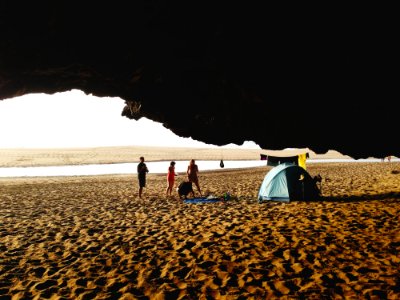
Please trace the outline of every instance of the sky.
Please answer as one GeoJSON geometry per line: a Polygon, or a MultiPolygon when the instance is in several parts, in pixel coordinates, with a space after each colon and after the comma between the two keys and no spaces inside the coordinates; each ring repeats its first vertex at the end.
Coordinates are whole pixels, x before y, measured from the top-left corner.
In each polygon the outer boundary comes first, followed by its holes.
{"type": "MultiPolygon", "coordinates": [[[[100,98],[92,95],[86,95],[83,91],[73,90],[68,92],[58,93],[50,95],[46,94],[30,94],[0,101],[0,148],[69,148],[92,147],[125,146],[198,147],[218,147],[188,138],[183,138],[176,135],[160,123],[144,118],[135,121],[120,115],[125,104],[121,98],[104,97],[100,98]]],[[[260,149],[258,145],[251,141],[246,141],[241,145],[229,144],[221,147],[233,148],[260,149]]]]}

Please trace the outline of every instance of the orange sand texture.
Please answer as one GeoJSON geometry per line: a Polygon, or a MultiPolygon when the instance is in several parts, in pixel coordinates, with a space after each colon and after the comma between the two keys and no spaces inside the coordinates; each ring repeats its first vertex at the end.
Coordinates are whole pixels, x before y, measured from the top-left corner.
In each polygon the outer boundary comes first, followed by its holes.
{"type": "MultiPolygon", "coordinates": [[[[283,203],[275,202],[258,204],[256,200],[259,187],[269,167],[201,172],[199,178],[204,194],[221,195],[229,190],[233,198],[225,203],[193,204],[182,204],[177,196],[165,197],[166,175],[149,174],[143,200],[137,197],[138,187],[136,175],[27,178],[0,178],[0,299],[301,299],[400,299],[400,162],[365,163],[347,163],[308,164],[307,169],[311,176],[321,174],[323,200],[317,201],[283,203]]],[[[177,176],[176,184],[183,180],[185,176],[177,176]]]]}

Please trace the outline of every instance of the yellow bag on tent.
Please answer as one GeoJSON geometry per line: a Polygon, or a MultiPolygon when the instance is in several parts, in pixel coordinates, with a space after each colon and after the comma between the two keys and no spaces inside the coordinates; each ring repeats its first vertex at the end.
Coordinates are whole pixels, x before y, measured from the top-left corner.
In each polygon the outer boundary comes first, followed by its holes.
{"type": "Polygon", "coordinates": [[[299,154],[298,157],[298,165],[304,169],[306,170],[306,165],[307,153],[303,153],[305,154],[299,154]]]}

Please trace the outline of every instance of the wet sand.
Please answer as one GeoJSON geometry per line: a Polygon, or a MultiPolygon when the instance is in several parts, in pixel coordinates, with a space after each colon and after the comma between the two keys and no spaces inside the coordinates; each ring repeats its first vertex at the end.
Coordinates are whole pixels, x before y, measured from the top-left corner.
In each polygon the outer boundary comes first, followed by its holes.
{"type": "MultiPolygon", "coordinates": [[[[309,164],[307,169],[312,176],[321,174],[323,199],[318,201],[256,203],[256,199],[259,187],[269,167],[201,172],[200,181],[204,194],[220,195],[229,191],[232,197],[228,202],[201,204],[184,204],[176,197],[165,197],[166,175],[149,174],[143,200],[139,199],[137,177],[130,175],[23,178],[0,178],[0,299],[290,299],[400,299],[400,162],[385,163],[337,163],[309,164]]],[[[176,184],[186,178],[178,175],[176,184]]]]}

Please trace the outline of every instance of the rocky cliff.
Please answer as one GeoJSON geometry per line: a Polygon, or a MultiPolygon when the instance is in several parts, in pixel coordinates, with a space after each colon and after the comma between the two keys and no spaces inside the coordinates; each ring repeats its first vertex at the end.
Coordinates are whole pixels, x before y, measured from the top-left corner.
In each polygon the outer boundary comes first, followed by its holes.
{"type": "Polygon", "coordinates": [[[0,100],[34,92],[52,93],[76,89],[98,96],[119,96],[128,104],[121,113],[122,117],[136,119],[146,117],[162,123],[178,135],[218,145],[230,143],[242,144],[246,140],[252,140],[265,149],[282,149],[288,147],[307,147],[320,154],[332,149],[356,158],[375,157],[399,154],[400,147],[396,138],[398,113],[391,102],[399,100],[396,75],[399,64],[395,20],[389,16],[390,9],[381,13],[375,6],[365,10],[362,6],[354,10],[348,7],[271,7],[247,3],[223,2],[145,1],[88,2],[84,1],[1,1],[0,6],[0,100]]]}

